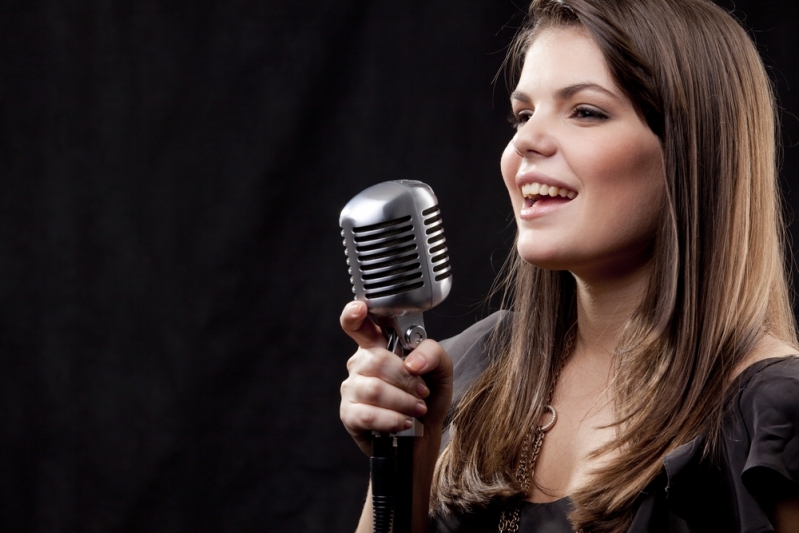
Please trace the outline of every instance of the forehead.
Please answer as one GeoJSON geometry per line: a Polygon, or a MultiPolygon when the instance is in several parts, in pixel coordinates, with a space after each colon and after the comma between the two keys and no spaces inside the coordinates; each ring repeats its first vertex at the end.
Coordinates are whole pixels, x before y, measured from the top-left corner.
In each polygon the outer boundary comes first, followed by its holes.
{"type": "Polygon", "coordinates": [[[517,89],[524,91],[526,87],[559,88],[570,85],[589,82],[599,84],[610,90],[615,90],[615,85],[603,55],[588,33],[580,27],[568,27],[564,28],[548,28],[541,31],[533,40],[527,51],[517,89]]]}

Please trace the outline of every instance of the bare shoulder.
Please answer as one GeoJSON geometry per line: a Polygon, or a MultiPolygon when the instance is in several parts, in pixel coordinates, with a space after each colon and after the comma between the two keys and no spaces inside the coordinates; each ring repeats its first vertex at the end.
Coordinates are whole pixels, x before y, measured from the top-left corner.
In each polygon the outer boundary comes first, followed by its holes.
{"type": "Polygon", "coordinates": [[[776,357],[799,356],[799,349],[795,346],[779,339],[769,334],[765,334],[757,343],[736,369],[735,376],[748,367],[762,360],[776,357]]]}

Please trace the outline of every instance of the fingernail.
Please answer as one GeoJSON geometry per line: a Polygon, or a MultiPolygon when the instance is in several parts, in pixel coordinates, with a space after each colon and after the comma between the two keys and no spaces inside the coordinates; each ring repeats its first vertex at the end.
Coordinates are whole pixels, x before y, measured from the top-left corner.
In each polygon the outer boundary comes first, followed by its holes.
{"type": "Polygon", "coordinates": [[[426,398],[430,393],[430,391],[426,384],[422,382],[418,385],[417,390],[417,395],[422,398],[426,398]]]}
{"type": "Polygon", "coordinates": [[[413,421],[409,418],[406,418],[404,422],[404,429],[410,429],[413,425],[413,421]]]}
{"type": "Polygon", "coordinates": [[[421,416],[425,414],[427,410],[425,402],[422,401],[418,401],[416,405],[415,411],[417,416],[421,416]]]}
{"type": "Polygon", "coordinates": [[[354,301],[347,304],[349,314],[353,316],[357,316],[358,303],[354,301]]]}
{"type": "Polygon", "coordinates": [[[405,363],[410,370],[414,372],[418,372],[422,370],[426,365],[426,361],[421,355],[417,354],[412,354],[406,358],[405,363]]]}

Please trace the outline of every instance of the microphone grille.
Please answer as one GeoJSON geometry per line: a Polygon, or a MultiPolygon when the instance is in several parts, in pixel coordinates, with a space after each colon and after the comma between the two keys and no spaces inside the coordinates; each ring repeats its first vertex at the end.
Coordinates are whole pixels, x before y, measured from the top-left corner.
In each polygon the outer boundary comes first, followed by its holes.
{"type": "Polygon", "coordinates": [[[381,298],[415,290],[424,285],[423,274],[418,247],[414,237],[413,221],[411,216],[405,216],[376,224],[352,228],[352,236],[361,273],[360,277],[362,281],[365,299],[381,298]]]}
{"type": "Polygon", "coordinates": [[[449,294],[452,282],[452,275],[438,202],[431,188],[422,182],[411,180],[381,182],[366,189],[351,199],[344,208],[339,219],[355,299],[366,301],[373,316],[392,317],[423,312],[441,303],[449,294]]]}
{"type": "Polygon", "coordinates": [[[443,226],[438,205],[427,209],[422,212],[427,240],[428,251],[435,281],[439,282],[451,276],[451,268],[447,251],[446,240],[444,234],[443,226]]]}

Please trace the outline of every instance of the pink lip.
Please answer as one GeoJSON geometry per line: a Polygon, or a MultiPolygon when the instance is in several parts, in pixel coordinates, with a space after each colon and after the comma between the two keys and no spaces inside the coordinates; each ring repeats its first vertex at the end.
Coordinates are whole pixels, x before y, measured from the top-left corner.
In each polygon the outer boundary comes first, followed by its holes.
{"type": "Polygon", "coordinates": [[[523,205],[520,211],[519,215],[522,220],[531,220],[542,216],[565,206],[573,200],[566,198],[557,197],[557,198],[546,197],[536,201],[532,206],[527,207],[523,205]]]}

